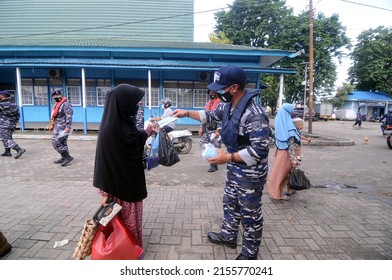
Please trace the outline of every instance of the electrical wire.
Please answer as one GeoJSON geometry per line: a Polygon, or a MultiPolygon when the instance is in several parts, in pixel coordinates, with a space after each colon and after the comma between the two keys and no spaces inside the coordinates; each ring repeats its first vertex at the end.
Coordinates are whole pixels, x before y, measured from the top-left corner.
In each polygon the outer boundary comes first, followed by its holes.
{"type": "Polygon", "coordinates": [[[356,2],[344,0],[342,0],[340,1],[345,2],[358,5],[365,6],[378,9],[386,11],[388,11],[392,12],[392,10],[390,9],[379,7],[366,4],[356,2]]]}

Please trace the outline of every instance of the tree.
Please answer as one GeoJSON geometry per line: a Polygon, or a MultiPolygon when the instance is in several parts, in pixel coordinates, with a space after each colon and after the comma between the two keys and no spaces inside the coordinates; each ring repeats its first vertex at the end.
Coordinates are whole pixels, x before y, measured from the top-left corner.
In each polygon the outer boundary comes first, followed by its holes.
{"type": "Polygon", "coordinates": [[[214,33],[210,33],[209,36],[209,40],[213,43],[228,44],[232,44],[231,40],[227,38],[227,36],[222,32],[221,31],[217,37],[214,33]]]}
{"type": "Polygon", "coordinates": [[[380,26],[375,29],[370,29],[362,32],[357,38],[358,42],[350,55],[354,65],[349,69],[349,78],[351,83],[355,84],[357,90],[374,91],[379,91],[392,94],[392,27],[387,28],[380,26]]]}
{"type": "Polygon", "coordinates": [[[276,110],[279,91],[279,80],[275,79],[277,78],[271,75],[266,75],[263,80],[266,85],[268,85],[268,87],[262,90],[260,97],[260,103],[262,106],[267,107],[267,106],[271,108],[271,113],[273,116],[276,110]]]}
{"type": "Polygon", "coordinates": [[[348,99],[348,94],[352,92],[355,88],[353,85],[345,83],[343,83],[343,85],[337,89],[336,94],[330,101],[334,107],[338,108],[342,106],[348,99]]]}
{"type": "MultiPolygon", "coordinates": [[[[304,68],[303,62],[308,61],[309,45],[309,15],[306,11],[296,17],[293,13],[293,9],[286,7],[286,0],[235,0],[228,11],[220,11],[215,14],[216,24],[214,32],[217,38],[223,33],[233,44],[274,49],[293,49],[298,41],[303,47],[306,53],[296,58],[279,61],[273,67],[293,68],[298,70],[297,74],[285,76],[285,99],[290,102],[303,101],[303,88],[304,72],[299,71],[304,68]]],[[[336,68],[332,59],[342,57],[342,47],[350,47],[349,40],[345,34],[345,29],[340,22],[337,14],[327,18],[321,13],[317,13],[313,21],[314,25],[314,93],[317,97],[319,92],[332,94],[336,77],[336,68]]],[[[274,75],[276,81],[280,78],[274,75]]],[[[262,82],[267,82],[263,76],[262,82]]]]}

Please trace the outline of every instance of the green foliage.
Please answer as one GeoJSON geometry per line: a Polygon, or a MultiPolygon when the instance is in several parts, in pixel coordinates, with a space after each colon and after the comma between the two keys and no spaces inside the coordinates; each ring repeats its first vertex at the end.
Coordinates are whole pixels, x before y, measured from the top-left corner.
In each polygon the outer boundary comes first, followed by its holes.
{"type": "Polygon", "coordinates": [[[219,34],[217,35],[213,33],[209,34],[209,39],[212,43],[227,44],[232,44],[231,40],[227,38],[227,37],[223,32],[219,32],[219,34]]]}
{"type": "Polygon", "coordinates": [[[380,26],[375,29],[370,29],[362,32],[357,38],[358,43],[355,45],[354,49],[350,55],[353,61],[353,65],[349,70],[349,75],[351,83],[355,84],[357,90],[372,91],[379,91],[392,94],[392,27],[387,28],[380,26]]]}
{"type": "Polygon", "coordinates": [[[351,84],[344,83],[342,86],[337,89],[336,94],[334,97],[329,100],[330,104],[331,102],[333,106],[337,108],[341,107],[348,99],[348,94],[353,91],[354,91],[355,87],[351,84]]]}
{"type": "MultiPolygon", "coordinates": [[[[291,8],[286,7],[286,0],[235,0],[228,11],[221,11],[215,14],[216,23],[214,34],[224,34],[231,40],[233,44],[275,49],[293,50],[297,42],[304,46],[305,53],[293,59],[287,58],[276,63],[274,67],[297,69],[297,75],[285,75],[285,97],[287,102],[303,102],[304,82],[304,62],[309,60],[309,15],[306,11],[295,17],[291,8]]],[[[314,93],[316,97],[320,94],[332,94],[336,77],[336,68],[332,58],[342,58],[342,47],[350,48],[349,40],[345,34],[345,29],[340,22],[337,14],[326,18],[321,12],[314,16],[313,22],[314,50],[314,93]]],[[[277,97],[277,92],[268,96],[277,97]]],[[[266,82],[264,76],[261,81],[266,82]]],[[[279,80],[279,76],[273,79],[279,80]]]]}
{"type": "Polygon", "coordinates": [[[265,107],[269,106],[270,107],[272,111],[272,115],[276,112],[277,102],[279,94],[279,79],[276,78],[279,76],[267,75],[263,77],[263,83],[269,86],[268,87],[268,88],[262,90],[260,96],[260,101],[261,105],[265,107]]]}

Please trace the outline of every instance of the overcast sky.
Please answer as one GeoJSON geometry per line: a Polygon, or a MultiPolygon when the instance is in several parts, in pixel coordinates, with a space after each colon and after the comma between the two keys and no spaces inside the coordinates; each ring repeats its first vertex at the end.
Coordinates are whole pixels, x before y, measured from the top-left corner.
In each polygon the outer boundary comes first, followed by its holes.
{"type": "MultiPolygon", "coordinates": [[[[334,0],[313,0],[313,5],[316,11],[324,13],[328,17],[335,13],[339,14],[340,20],[346,28],[346,34],[355,44],[355,40],[361,31],[376,27],[380,25],[388,26],[392,26],[392,0],[354,0],[350,1],[334,0]],[[384,9],[373,8],[368,6],[358,5],[350,2],[364,4],[384,9]]],[[[194,0],[195,8],[195,42],[209,42],[208,34],[212,32],[215,24],[214,15],[215,11],[204,13],[198,13],[198,12],[222,8],[234,2],[233,0],[194,0]]],[[[309,0],[286,0],[287,5],[293,8],[295,13],[305,10],[308,11],[309,0]]],[[[347,78],[347,69],[351,64],[350,60],[345,59],[342,66],[338,66],[338,79],[336,83],[337,86],[341,85],[343,81],[347,78]]]]}

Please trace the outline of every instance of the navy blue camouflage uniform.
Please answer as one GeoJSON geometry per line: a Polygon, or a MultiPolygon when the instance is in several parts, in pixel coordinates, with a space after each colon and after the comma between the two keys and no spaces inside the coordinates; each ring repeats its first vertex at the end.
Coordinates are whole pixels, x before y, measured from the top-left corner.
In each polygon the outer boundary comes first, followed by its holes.
{"type": "Polygon", "coordinates": [[[25,151],[25,149],[20,148],[13,138],[13,134],[15,130],[20,117],[19,106],[13,102],[12,102],[8,92],[1,92],[1,94],[4,98],[0,102],[0,138],[3,143],[5,149],[5,153],[1,156],[11,156],[10,150],[13,149],[18,152],[16,158],[19,158],[25,151]]]}
{"type": "Polygon", "coordinates": [[[262,192],[267,179],[268,169],[269,137],[269,120],[263,109],[253,98],[258,95],[258,91],[254,90],[246,90],[245,94],[235,108],[232,108],[231,103],[223,103],[219,104],[215,111],[199,111],[200,118],[202,123],[209,122],[213,119],[217,121],[222,121],[222,139],[229,153],[238,152],[244,162],[229,162],[227,165],[227,177],[223,200],[223,207],[224,213],[220,233],[224,240],[235,242],[237,238],[240,222],[244,228],[242,248],[241,254],[245,256],[257,256],[261,242],[263,225],[262,204],[262,192]]]}
{"type": "Polygon", "coordinates": [[[60,154],[61,154],[63,159],[69,155],[68,139],[68,135],[63,137],[59,137],[59,133],[63,131],[67,128],[72,129],[72,122],[73,110],[71,104],[66,101],[60,107],[57,115],[54,119],[53,122],[52,145],[55,150],[60,154]]]}

